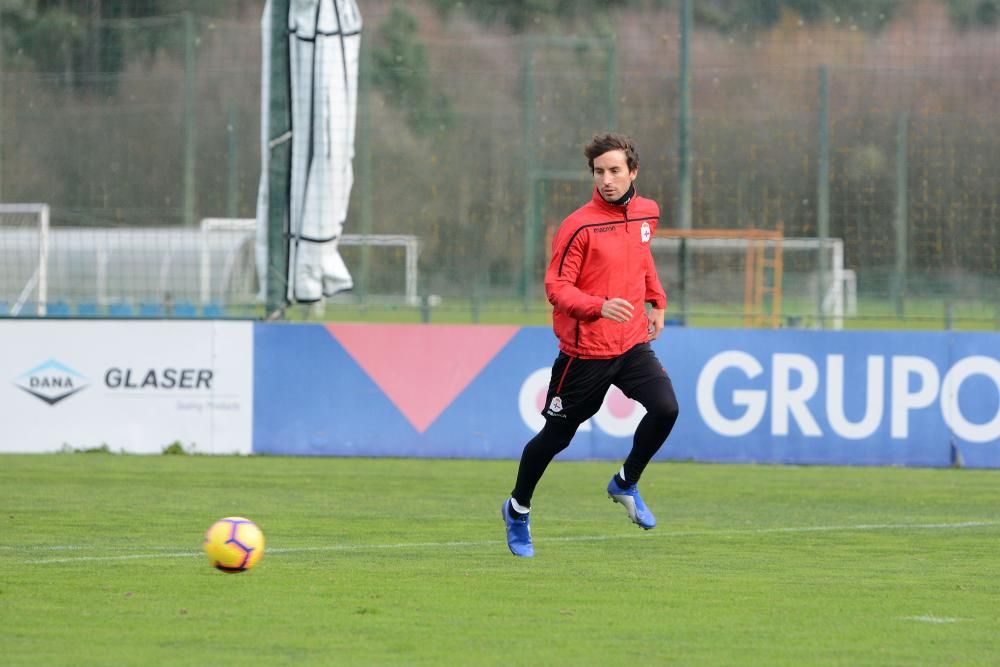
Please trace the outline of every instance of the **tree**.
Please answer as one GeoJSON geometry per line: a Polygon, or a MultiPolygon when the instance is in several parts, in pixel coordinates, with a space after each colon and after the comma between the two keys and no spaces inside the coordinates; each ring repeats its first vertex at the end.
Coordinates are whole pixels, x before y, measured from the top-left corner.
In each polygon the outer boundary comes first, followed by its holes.
{"type": "MultiPolygon", "coordinates": [[[[810,23],[841,17],[845,25],[856,25],[867,30],[877,30],[888,22],[900,0],[692,0],[695,19],[699,24],[723,32],[768,30],[777,24],[783,12],[793,12],[810,23]]],[[[676,6],[681,0],[463,0],[427,0],[440,14],[445,15],[461,7],[484,25],[504,23],[516,31],[526,31],[542,28],[552,22],[584,17],[590,22],[597,22],[608,12],[617,9],[651,9],[676,6]]],[[[995,4],[998,0],[947,0],[952,3],[986,3],[995,4]]]]}
{"type": "Polygon", "coordinates": [[[0,31],[5,65],[8,69],[22,67],[59,75],[62,83],[68,83],[76,88],[109,92],[115,88],[115,76],[124,69],[133,53],[152,55],[165,46],[180,49],[179,39],[170,40],[170,30],[141,30],[142,23],[132,20],[168,16],[178,16],[183,12],[210,13],[221,8],[221,3],[186,0],[0,0],[0,31]]]}
{"type": "Polygon", "coordinates": [[[425,134],[436,129],[443,129],[449,124],[451,112],[447,98],[436,91],[431,81],[429,64],[426,47],[418,37],[418,20],[410,12],[397,5],[378,29],[380,42],[373,50],[373,82],[382,90],[390,104],[404,111],[410,128],[418,134],[425,134]]]}
{"type": "Polygon", "coordinates": [[[964,30],[977,27],[984,28],[996,28],[1000,20],[1000,0],[948,0],[949,14],[953,23],[964,30]]]}

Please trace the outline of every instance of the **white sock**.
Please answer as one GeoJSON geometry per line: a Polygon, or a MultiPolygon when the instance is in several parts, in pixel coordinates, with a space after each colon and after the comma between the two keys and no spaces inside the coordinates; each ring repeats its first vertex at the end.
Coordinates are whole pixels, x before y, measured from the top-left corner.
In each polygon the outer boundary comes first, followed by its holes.
{"type": "Polygon", "coordinates": [[[622,466],[620,469],[619,474],[622,480],[626,482],[628,485],[628,481],[625,475],[624,467],[622,466]]]}
{"type": "Polygon", "coordinates": [[[521,505],[512,497],[510,501],[512,507],[517,513],[525,514],[529,513],[530,509],[521,505]]]}

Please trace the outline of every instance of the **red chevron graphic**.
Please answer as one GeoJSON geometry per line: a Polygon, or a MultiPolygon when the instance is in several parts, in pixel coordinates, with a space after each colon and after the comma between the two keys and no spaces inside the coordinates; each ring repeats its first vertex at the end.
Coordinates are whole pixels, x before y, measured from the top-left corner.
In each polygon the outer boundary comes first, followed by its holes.
{"type": "Polygon", "coordinates": [[[325,327],[397,407],[419,433],[423,433],[510,340],[519,330],[518,326],[329,324],[325,327]]]}

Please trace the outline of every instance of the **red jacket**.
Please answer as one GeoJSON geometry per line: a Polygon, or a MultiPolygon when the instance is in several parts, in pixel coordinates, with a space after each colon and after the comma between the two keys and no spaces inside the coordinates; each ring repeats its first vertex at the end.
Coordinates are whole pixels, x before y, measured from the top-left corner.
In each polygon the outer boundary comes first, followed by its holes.
{"type": "Polygon", "coordinates": [[[561,351],[571,356],[583,358],[611,358],[622,354],[637,344],[648,340],[648,323],[644,304],[648,302],[658,309],[666,309],[666,296],[657,275],[650,249],[650,242],[659,219],[659,208],[656,202],[636,195],[625,205],[616,205],[606,202],[595,187],[591,200],[564,220],[553,239],[552,258],[545,277],[546,294],[553,307],[553,326],[561,351]],[[634,314],[628,322],[620,323],[600,317],[603,301],[615,297],[627,299],[634,307],[634,314]]]}

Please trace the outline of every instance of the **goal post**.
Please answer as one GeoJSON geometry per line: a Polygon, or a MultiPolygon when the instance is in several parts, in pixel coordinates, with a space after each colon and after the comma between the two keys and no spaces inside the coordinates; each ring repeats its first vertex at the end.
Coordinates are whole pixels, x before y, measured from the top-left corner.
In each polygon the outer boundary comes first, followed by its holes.
{"type": "MultiPolygon", "coordinates": [[[[339,242],[341,246],[349,246],[399,248],[403,253],[402,271],[403,277],[401,290],[404,302],[411,306],[419,305],[418,281],[420,241],[417,236],[405,234],[343,234],[339,242]]],[[[257,220],[252,218],[206,218],[201,221],[202,245],[202,254],[200,276],[201,293],[203,302],[208,301],[213,291],[217,289],[223,276],[216,276],[212,274],[209,256],[215,239],[221,236],[237,235],[248,241],[255,239],[257,232],[257,220]]]]}
{"type": "Polygon", "coordinates": [[[48,267],[50,206],[43,203],[0,203],[0,228],[7,240],[0,249],[0,300],[7,314],[11,316],[26,314],[46,315],[48,296],[48,267]]]}
{"type": "Polygon", "coordinates": [[[658,229],[653,239],[652,248],[660,277],[669,294],[677,294],[682,316],[709,312],[742,316],[743,326],[762,327],[777,327],[785,323],[815,321],[815,327],[843,329],[845,315],[854,314],[856,306],[856,283],[854,273],[844,268],[843,240],[837,238],[785,237],[780,231],[752,229],[658,229]]]}
{"type": "MultiPolygon", "coordinates": [[[[768,326],[774,328],[780,326],[782,289],[783,255],[783,233],[779,231],[752,229],[731,230],[723,229],[667,229],[657,229],[655,239],[673,239],[677,241],[678,276],[682,298],[685,302],[681,310],[686,310],[689,277],[688,264],[691,259],[691,250],[730,249],[738,263],[742,253],[743,271],[743,325],[750,327],[768,326]]],[[[663,245],[654,240],[654,245],[663,245]]]]}

